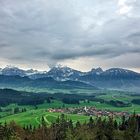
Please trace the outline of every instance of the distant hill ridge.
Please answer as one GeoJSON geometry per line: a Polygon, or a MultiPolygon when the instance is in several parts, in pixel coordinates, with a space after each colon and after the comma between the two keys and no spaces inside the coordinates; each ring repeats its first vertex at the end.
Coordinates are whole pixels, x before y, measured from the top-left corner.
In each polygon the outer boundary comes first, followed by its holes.
{"type": "Polygon", "coordinates": [[[24,70],[17,67],[8,66],[4,68],[0,68],[0,75],[4,75],[13,76],[17,75],[22,77],[27,76],[30,78],[36,79],[46,77],[52,77],[57,80],[67,80],[72,78],[76,78],[80,76],[91,75],[99,75],[118,76],[122,75],[126,76],[133,75],[137,76],[140,75],[140,73],[139,73],[129,70],[121,68],[111,68],[107,70],[103,71],[101,67],[94,69],[94,67],[91,71],[87,72],[83,72],[70,68],[66,66],[64,66],[58,65],[54,67],[47,72],[48,71],[40,71],[31,69],[27,70],[24,70]]]}
{"type": "Polygon", "coordinates": [[[27,85],[27,81],[29,86],[38,85],[39,85],[38,81],[41,81],[40,86],[44,86],[43,85],[47,87],[48,85],[54,87],[59,87],[64,84],[67,85],[71,84],[71,88],[75,86],[82,87],[92,86],[94,87],[116,89],[120,88],[123,89],[139,89],[140,85],[140,73],[135,72],[130,70],[119,68],[113,68],[103,71],[102,68],[92,69],[91,71],[87,72],[83,72],[64,66],[66,67],[60,66],[56,66],[49,70],[48,72],[44,71],[41,72],[36,70],[31,69],[29,70],[25,70],[15,67],[7,67],[2,69],[1,67],[0,72],[0,82],[5,81],[7,80],[7,82],[10,83],[10,81],[13,77],[15,79],[13,82],[11,81],[11,84],[17,81],[23,84],[23,85],[27,85]],[[9,81],[6,79],[10,78],[9,79],[9,81]],[[25,83],[26,80],[26,84],[25,83]]]}

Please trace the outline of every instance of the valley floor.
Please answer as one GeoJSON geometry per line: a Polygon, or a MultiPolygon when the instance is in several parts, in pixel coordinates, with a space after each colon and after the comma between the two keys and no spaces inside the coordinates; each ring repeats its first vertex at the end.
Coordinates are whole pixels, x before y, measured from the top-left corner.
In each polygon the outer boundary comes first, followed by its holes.
{"type": "MultiPolygon", "coordinates": [[[[108,91],[108,93],[104,93],[103,95],[103,91],[101,94],[97,93],[93,93],[95,96],[96,101],[85,100],[81,100],[78,104],[71,104],[63,103],[61,100],[57,99],[52,99],[50,103],[46,102],[42,104],[34,105],[23,105],[11,104],[7,106],[3,107],[0,107],[0,122],[2,123],[14,121],[23,126],[26,125],[31,124],[35,126],[39,126],[42,117],[44,118],[45,122],[49,125],[53,122],[63,113],[65,113],[68,118],[72,120],[75,124],[78,120],[82,123],[83,123],[87,121],[91,115],[92,114],[83,114],[85,113],[79,114],[79,112],[78,112],[74,114],[74,113],[62,111],[62,112],[55,111],[49,112],[48,108],[49,109],[61,109],[63,110],[67,108],[81,108],[81,110],[86,107],[87,108],[95,108],[97,113],[99,109],[101,113],[105,111],[106,110],[111,114],[110,112],[114,112],[117,114],[123,114],[124,111],[127,114],[131,114],[135,112],[136,114],[140,114],[140,105],[138,104],[132,103],[132,101],[136,99],[140,100],[140,95],[138,94],[132,94],[124,92],[123,93],[118,91],[108,91]],[[120,102],[123,103],[123,106],[118,106],[121,104],[117,104],[120,102]],[[110,104],[110,101],[114,101],[112,102],[116,104],[110,104]],[[101,102],[103,98],[104,102],[101,102]]],[[[118,121],[121,119],[122,115],[119,116],[121,117],[115,116],[115,117],[118,121]]],[[[93,115],[93,118],[95,118],[99,115],[93,115]]],[[[83,95],[83,93],[78,93],[78,95],[83,95]]],[[[105,115],[100,115],[103,116],[105,115]]]]}

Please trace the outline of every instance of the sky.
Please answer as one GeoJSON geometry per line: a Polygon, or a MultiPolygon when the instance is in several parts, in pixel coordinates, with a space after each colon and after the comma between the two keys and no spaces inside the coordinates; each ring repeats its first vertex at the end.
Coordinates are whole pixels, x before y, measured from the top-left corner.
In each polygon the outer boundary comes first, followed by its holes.
{"type": "Polygon", "coordinates": [[[78,70],[87,71],[92,68],[101,67],[105,69],[113,67],[118,67],[131,69],[140,72],[140,0],[0,0],[0,67],[4,67],[7,65],[14,65],[25,69],[30,68],[41,70],[47,70],[57,64],[65,65],[78,70]]]}

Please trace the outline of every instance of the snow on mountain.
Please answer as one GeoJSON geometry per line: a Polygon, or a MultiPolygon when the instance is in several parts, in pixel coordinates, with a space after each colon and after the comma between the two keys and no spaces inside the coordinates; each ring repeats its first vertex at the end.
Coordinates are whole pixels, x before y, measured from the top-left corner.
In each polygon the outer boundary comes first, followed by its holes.
{"type": "Polygon", "coordinates": [[[83,75],[83,73],[79,71],[73,69],[66,66],[64,66],[58,65],[54,67],[47,73],[48,77],[51,77],[55,79],[56,80],[61,81],[72,80],[76,80],[77,78],[78,77],[82,75],[83,75]]]}
{"type": "Polygon", "coordinates": [[[134,72],[126,69],[118,68],[112,68],[107,70],[104,72],[109,73],[117,73],[115,74],[124,73],[122,74],[127,73],[134,73],[134,72]]]}
{"type": "Polygon", "coordinates": [[[97,78],[109,77],[107,78],[112,77],[112,78],[115,77],[121,77],[122,75],[122,78],[127,77],[131,76],[129,77],[139,76],[140,74],[130,70],[119,68],[112,68],[104,71],[100,68],[96,68],[98,69],[93,69],[90,71],[86,73],[87,74],[83,76],[85,76],[88,77],[86,76],[93,77],[97,77],[95,78],[99,77],[97,78]]]}
{"type": "Polygon", "coordinates": [[[26,79],[27,77],[36,81],[36,80],[40,81],[39,80],[46,82],[45,85],[47,85],[49,80],[48,78],[52,78],[54,81],[55,82],[69,81],[81,82],[86,83],[93,86],[105,89],[124,89],[124,90],[129,88],[130,89],[137,89],[138,86],[139,88],[140,82],[140,73],[137,73],[130,70],[118,68],[112,68],[104,71],[100,68],[92,69],[91,71],[87,72],[81,72],[73,69],[66,66],[62,66],[58,65],[54,67],[47,72],[45,71],[39,71],[31,69],[27,70],[23,70],[19,68],[15,67],[8,66],[2,69],[0,67],[0,76],[5,76],[3,75],[10,76],[15,76],[17,75],[21,77],[28,76],[24,78],[26,79]]]}
{"type": "Polygon", "coordinates": [[[28,70],[26,70],[25,73],[28,77],[29,76],[35,74],[42,74],[47,72],[35,70],[31,69],[28,70]]]}
{"type": "Polygon", "coordinates": [[[16,76],[17,75],[22,77],[27,76],[34,75],[32,74],[43,73],[36,70],[31,69],[27,70],[24,70],[17,67],[11,66],[6,66],[6,67],[2,69],[2,67],[0,70],[0,74],[3,75],[12,76],[16,76]]]}
{"type": "Polygon", "coordinates": [[[104,72],[99,66],[99,68],[93,69],[86,74],[90,74],[94,75],[95,74],[99,75],[104,72]]]}
{"type": "Polygon", "coordinates": [[[0,76],[2,73],[2,68],[0,68],[0,76]]]}
{"type": "Polygon", "coordinates": [[[135,79],[138,77],[140,77],[140,74],[126,69],[117,68],[113,68],[103,71],[100,67],[92,70],[88,72],[81,72],[77,70],[75,70],[66,66],[64,66],[58,65],[54,67],[47,72],[45,71],[40,71],[31,69],[27,70],[23,70],[17,67],[8,66],[2,69],[0,67],[0,74],[2,75],[6,75],[13,76],[17,75],[22,77],[27,76],[32,79],[35,79],[47,77],[51,77],[56,80],[59,81],[73,80],[86,81],[98,80],[111,79],[122,79],[127,78],[135,79]]]}
{"type": "Polygon", "coordinates": [[[110,76],[114,77],[112,76],[117,77],[124,78],[125,77],[129,78],[130,76],[130,78],[140,76],[140,74],[130,70],[119,68],[112,68],[107,70],[103,73],[104,77],[106,74],[106,76],[110,76]]]}
{"type": "Polygon", "coordinates": [[[1,73],[3,74],[1,75],[13,76],[17,75],[22,76],[20,77],[26,76],[25,71],[16,67],[8,66],[6,67],[3,69],[2,69],[1,73]]]}

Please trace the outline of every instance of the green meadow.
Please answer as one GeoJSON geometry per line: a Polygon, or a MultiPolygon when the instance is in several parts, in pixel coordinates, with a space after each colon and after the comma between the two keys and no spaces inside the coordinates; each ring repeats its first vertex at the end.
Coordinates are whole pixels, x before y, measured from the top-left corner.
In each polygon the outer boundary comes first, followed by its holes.
{"type": "MultiPolygon", "coordinates": [[[[23,126],[29,124],[31,124],[35,126],[39,125],[41,122],[41,120],[42,116],[48,125],[49,125],[57,119],[57,117],[61,115],[60,113],[51,113],[47,112],[47,109],[52,108],[61,108],[78,107],[82,107],[89,106],[96,107],[97,109],[114,111],[121,112],[126,111],[130,113],[133,113],[134,111],[138,114],[140,114],[140,105],[134,104],[132,102],[131,106],[123,107],[118,107],[105,103],[94,101],[86,102],[88,101],[80,101],[80,103],[78,104],[64,104],[62,101],[58,100],[52,100],[51,103],[44,102],[43,104],[38,104],[40,105],[34,106],[28,105],[20,106],[16,104],[11,104],[5,107],[0,107],[5,111],[0,112],[0,122],[4,123],[5,122],[10,123],[8,122],[14,121],[23,126]],[[18,108],[17,107],[20,109],[26,108],[26,112],[22,112],[15,114],[13,112],[14,108],[18,108]]],[[[90,94],[96,95],[96,98],[101,99],[105,99],[103,100],[108,101],[113,100],[113,101],[117,100],[130,103],[133,99],[140,99],[140,96],[131,96],[131,94],[126,92],[112,91],[101,91],[99,94],[99,91],[83,90],[78,91],[78,89],[73,89],[73,91],[69,91],[69,93],[83,94],[90,94]]],[[[72,114],[66,114],[67,117],[73,121],[74,124],[77,121],[81,121],[79,122],[83,123],[89,119],[89,116],[80,115],[72,114]]],[[[63,92],[64,92],[68,93],[68,91],[63,90],[63,92]]],[[[53,90],[52,95],[54,91],[53,90]]]]}
{"type": "MultiPolygon", "coordinates": [[[[31,124],[35,126],[37,126],[41,124],[42,116],[44,119],[48,126],[49,125],[54,122],[55,122],[55,120],[62,114],[58,113],[54,113],[46,112],[47,111],[43,109],[39,109],[37,110],[32,110],[22,113],[12,115],[5,117],[1,119],[0,120],[1,123],[6,123],[4,122],[10,123],[8,122],[14,121],[22,126],[31,124]]],[[[89,116],[78,115],[72,114],[65,114],[66,118],[72,120],[73,123],[77,123],[75,122],[79,121],[82,123],[83,123],[89,120],[89,116]]]]}

